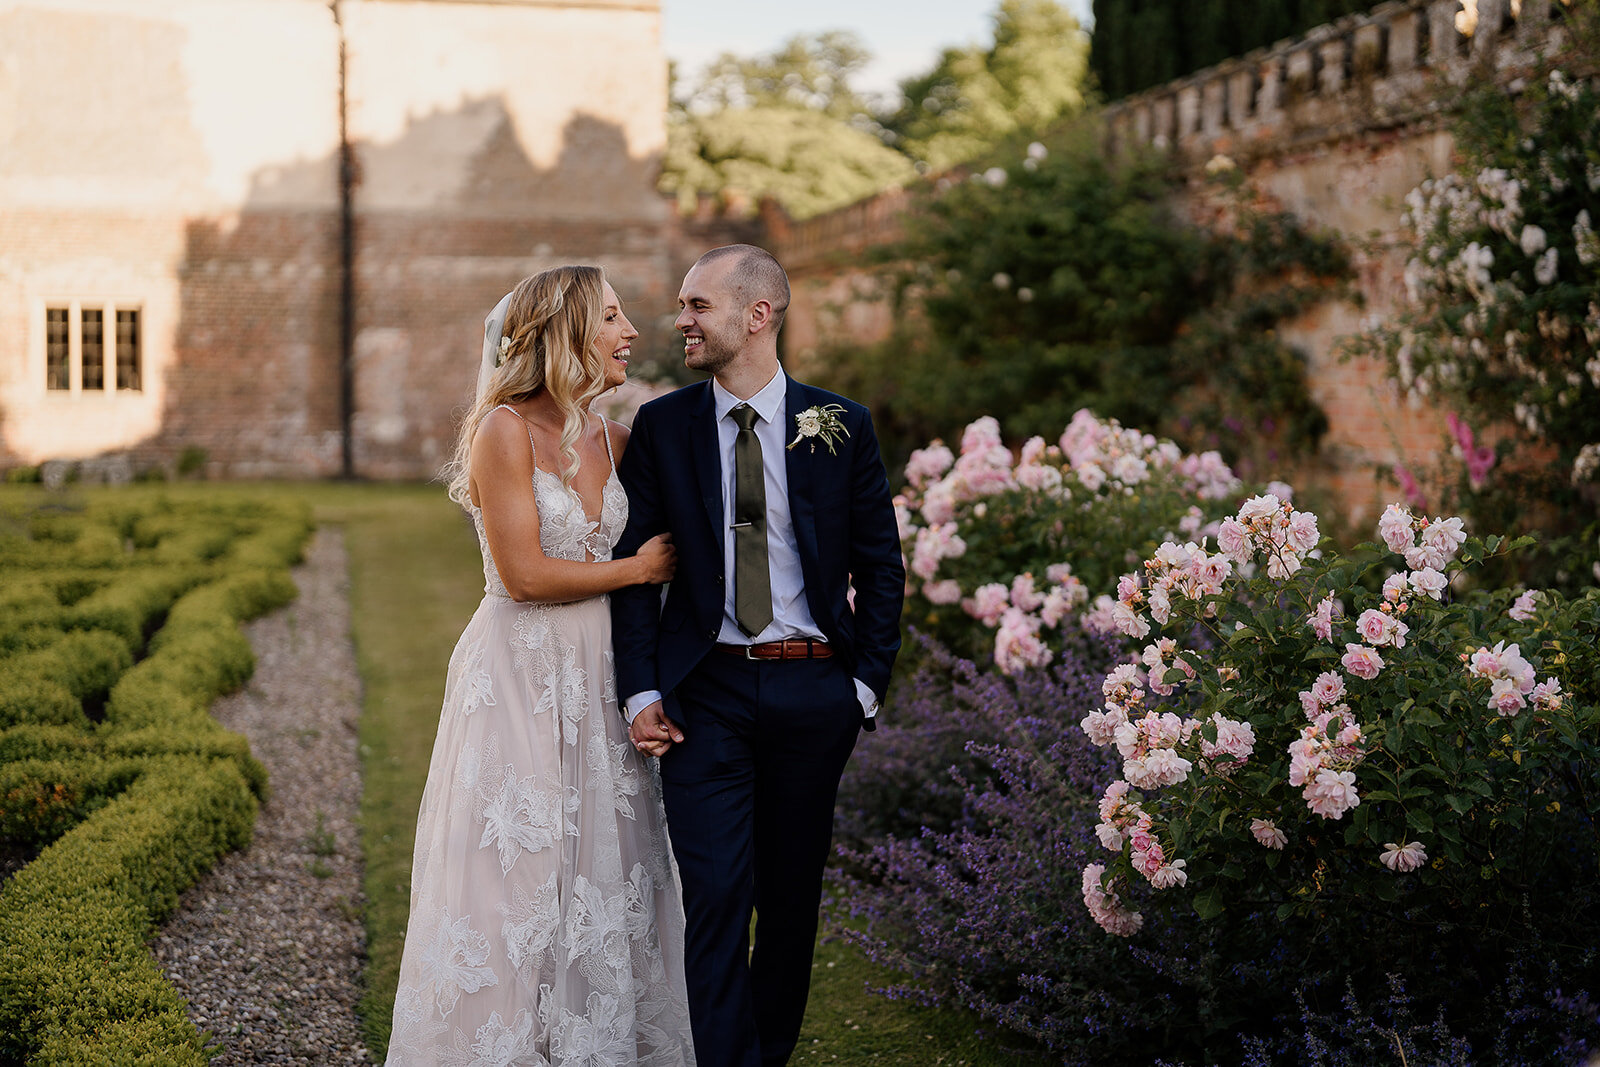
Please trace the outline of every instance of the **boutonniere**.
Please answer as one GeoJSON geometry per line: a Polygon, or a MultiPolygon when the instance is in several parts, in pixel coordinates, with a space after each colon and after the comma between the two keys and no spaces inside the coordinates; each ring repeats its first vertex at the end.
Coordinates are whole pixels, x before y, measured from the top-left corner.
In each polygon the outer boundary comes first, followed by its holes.
{"type": "Polygon", "coordinates": [[[848,430],[844,427],[838,416],[846,410],[842,405],[830,404],[809,407],[796,415],[797,435],[786,447],[791,450],[804,440],[810,441],[811,451],[815,451],[816,439],[820,439],[827,447],[830,454],[836,454],[836,444],[841,439],[849,436],[848,430]]]}
{"type": "Polygon", "coordinates": [[[512,345],[510,337],[502,336],[499,341],[497,357],[495,364],[497,368],[503,364],[512,345]]]}

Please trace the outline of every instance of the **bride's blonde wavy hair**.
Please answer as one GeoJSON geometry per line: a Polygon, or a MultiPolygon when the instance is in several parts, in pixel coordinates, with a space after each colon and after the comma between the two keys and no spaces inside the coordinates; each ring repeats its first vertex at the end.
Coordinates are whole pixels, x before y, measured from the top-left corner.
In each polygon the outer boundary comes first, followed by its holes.
{"type": "Polygon", "coordinates": [[[594,266],[563,266],[548,269],[523,280],[513,291],[501,335],[510,341],[499,366],[461,425],[453,457],[443,471],[450,497],[465,508],[470,507],[470,455],[472,442],[486,415],[500,404],[521,401],[547,389],[563,416],[559,470],[562,483],[569,488],[581,465],[576,445],[585,427],[589,404],[605,390],[605,360],[596,345],[604,317],[604,273],[594,266]]]}

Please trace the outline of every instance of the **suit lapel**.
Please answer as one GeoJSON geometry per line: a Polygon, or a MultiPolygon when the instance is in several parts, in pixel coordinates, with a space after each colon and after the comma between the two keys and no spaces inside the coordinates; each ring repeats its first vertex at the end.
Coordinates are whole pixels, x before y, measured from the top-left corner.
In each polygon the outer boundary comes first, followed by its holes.
{"type": "MultiPolygon", "coordinates": [[[[812,486],[815,456],[809,444],[803,442],[792,448],[784,448],[791,520],[808,592],[818,588],[818,552],[812,500],[812,486]]],[[[783,436],[786,443],[793,438],[798,414],[812,404],[809,388],[791,378],[786,394],[783,436]]],[[[813,616],[820,619],[813,604],[813,616]]]]}
{"type": "Polygon", "coordinates": [[[703,504],[712,529],[718,538],[719,553],[723,529],[722,500],[722,481],[713,392],[709,380],[701,385],[701,394],[691,413],[689,431],[692,460],[703,504]]]}

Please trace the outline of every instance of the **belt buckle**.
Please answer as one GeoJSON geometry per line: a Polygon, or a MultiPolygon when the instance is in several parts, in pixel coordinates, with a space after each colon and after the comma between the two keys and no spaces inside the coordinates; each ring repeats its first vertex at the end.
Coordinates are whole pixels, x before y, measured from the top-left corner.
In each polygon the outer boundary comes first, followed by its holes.
{"type": "Polygon", "coordinates": [[[743,654],[746,659],[753,662],[759,661],[759,657],[755,656],[753,651],[755,647],[755,643],[750,643],[743,646],[743,654]]]}

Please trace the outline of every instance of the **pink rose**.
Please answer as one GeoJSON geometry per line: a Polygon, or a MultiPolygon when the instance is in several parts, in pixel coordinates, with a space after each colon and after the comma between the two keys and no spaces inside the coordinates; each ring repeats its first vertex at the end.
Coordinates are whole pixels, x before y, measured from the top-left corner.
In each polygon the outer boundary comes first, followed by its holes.
{"type": "Polygon", "coordinates": [[[1250,498],[1242,504],[1237,514],[1238,521],[1248,526],[1259,523],[1264,525],[1275,519],[1281,511],[1281,502],[1275,495],[1267,494],[1250,498]]]}
{"type": "Polygon", "coordinates": [[[1015,608],[1007,608],[1004,613],[996,635],[994,658],[997,666],[1004,674],[1013,675],[1030,668],[1047,665],[1053,659],[1053,652],[1036,636],[1040,621],[1015,608]]]}
{"type": "Polygon", "coordinates": [[[942,605],[946,605],[959,603],[963,595],[959,582],[953,579],[925,583],[922,590],[924,597],[931,603],[942,605]]]}
{"type": "Polygon", "coordinates": [[[1421,532],[1421,541],[1423,545],[1443,555],[1446,561],[1453,556],[1466,539],[1463,520],[1457,516],[1444,519],[1431,521],[1421,532]]]}
{"type": "Polygon", "coordinates": [[[1414,591],[1437,601],[1442,598],[1442,594],[1448,583],[1448,578],[1439,570],[1428,566],[1419,570],[1412,572],[1409,578],[1409,585],[1414,591]]]}
{"type": "Polygon", "coordinates": [[[1113,742],[1117,729],[1127,723],[1126,714],[1119,708],[1112,708],[1105,711],[1091,711],[1080,722],[1080,727],[1092,743],[1098,747],[1103,747],[1113,742]]]}
{"type": "Polygon", "coordinates": [[[1017,485],[1034,492],[1048,492],[1058,488],[1062,483],[1061,471],[1053,466],[1034,464],[1024,464],[1016,468],[1015,478],[1017,485]]]}
{"type": "Polygon", "coordinates": [[[1509,678],[1498,678],[1493,681],[1488,705],[1503,717],[1513,717],[1526,706],[1526,699],[1519,690],[1515,681],[1509,678]]]}
{"type": "Polygon", "coordinates": [[[999,583],[990,583],[976,588],[972,598],[962,601],[963,610],[987,626],[994,627],[1009,606],[1009,591],[1006,586],[999,583]]]}
{"type": "Polygon", "coordinates": [[[1011,584],[1010,595],[1011,603],[1017,608],[1026,612],[1034,611],[1043,604],[1045,598],[1035,590],[1034,581],[1031,574],[1026,572],[1016,576],[1011,584]]]}
{"type": "Polygon", "coordinates": [[[1248,562],[1251,557],[1252,549],[1248,531],[1244,525],[1234,519],[1230,518],[1222,521],[1218,530],[1218,545],[1222,552],[1234,562],[1242,564],[1248,562]]]}
{"type": "Polygon", "coordinates": [[[1330,593],[1318,605],[1314,612],[1307,619],[1307,623],[1313,630],[1318,639],[1326,641],[1332,639],[1332,625],[1336,613],[1337,605],[1330,593]]]}
{"type": "Polygon", "coordinates": [[[1286,548],[1279,548],[1269,556],[1267,571],[1270,578],[1281,581],[1286,579],[1299,570],[1302,565],[1300,556],[1286,548]]]}
{"type": "Polygon", "coordinates": [[[1314,781],[1305,787],[1304,792],[1307,804],[1311,811],[1326,819],[1340,819],[1344,813],[1360,804],[1360,799],[1355,784],[1355,774],[1350,771],[1337,771],[1325,768],[1318,772],[1314,781]]]}
{"type": "Polygon", "coordinates": [[[905,468],[905,476],[913,487],[920,488],[941,476],[953,465],[954,457],[949,448],[936,438],[927,448],[912,451],[905,468]]]}
{"type": "Polygon", "coordinates": [[[955,508],[955,499],[953,487],[946,483],[939,483],[928,489],[924,497],[920,511],[925,522],[935,526],[950,522],[954,516],[955,508]]]}
{"type": "Polygon", "coordinates": [[[1257,842],[1263,846],[1272,849],[1281,850],[1285,847],[1287,839],[1285,834],[1270,820],[1257,818],[1252,820],[1251,827],[1251,832],[1257,842]]]}
{"type": "Polygon", "coordinates": [[[1379,521],[1379,534],[1392,552],[1401,553],[1414,544],[1414,529],[1412,516],[1406,509],[1397,504],[1390,503],[1379,521]]]}
{"type": "Polygon", "coordinates": [[[1385,844],[1385,848],[1380,857],[1381,862],[1390,869],[1399,873],[1407,873],[1420,867],[1427,861],[1427,855],[1420,841],[1413,841],[1403,846],[1392,842],[1385,844]]]}
{"type": "Polygon", "coordinates": [[[1085,867],[1082,879],[1082,890],[1084,902],[1092,917],[1103,929],[1115,936],[1130,937],[1142,927],[1142,915],[1126,907],[1114,890],[1108,891],[1102,883],[1106,868],[1101,864],[1090,864],[1085,867]]]}
{"type": "Polygon", "coordinates": [[[1526,622],[1534,619],[1537,608],[1537,602],[1541,594],[1536,591],[1530,590],[1524,592],[1516,598],[1508,612],[1509,617],[1520,622],[1526,622]]]}
{"type": "Polygon", "coordinates": [[[1559,680],[1551,677],[1535,685],[1530,693],[1529,698],[1536,707],[1542,710],[1556,710],[1560,708],[1562,703],[1562,697],[1559,680]]]}
{"type": "Polygon", "coordinates": [[[1357,644],[1347,643],[1345,654],[1342,658],[1342,664],[1348,672],[1358,677],[1369,680],[1376,677],[1383,667],[1384,662],[1376,650],[1357,644]]]}
{"type": "Polygon", "coordinates": [[[1116,628],[1113,613],[1116,603],[1109,595],[1101,594],[1094,601],[1089,611],[1085,613],[1081,621],[1084,629],[1091,634],[1108,635],[1116,632],[1116,628]]]}
{"type": "Polygon", "coordinates": [[[1092,494],[1105,485],[1106,475],[1103,469],[1094,463],[1087,463],[1074,468],[1074,472],[1083,488],[1092,494]]]}
{"type": "Polygon", "coordinates": [[[1186,860],[1178,859],[1162,866],[1148,875],[1151,885],[1158,890],[1173,887],[1181,887],[1186,885],[1187,875],[1182,869],[1186,864],[1186,860]]]}
{"type": "Polygon", "coordinates": [[[960,449],[963,455],[978,453],[985,453],[997,446],[1001,446],[1002,442],[998,421],[993,416],[983,416],[969,424],[963,433],[960,449]]]}
{"type": "Polygon", "coordinates": [[[1111,622],[1114,630],[1126,636],[1142,639],[1150,633],[1150,625],[1140,615],[1125,603],[1116,602],[1111,609],[1111,622]]]}
{"type": "Polygon", "coordinates": [[[1331,707],[1337,704],[1343,697],[1345,693],[1345,684],[1341,676],[1334,672],[1329,671],[1319,674],[1312,686],[1311,691],[1317,703],[1325,707],[1331,707]]]}
{"type": "Polygon", "coordinates": [[[1320,540],[1317,519],[1313,513],[1296,511],[1291,514],[1287,535],[1288,544],[1298,552],[1303,554],[1315,548],[1320,540]]]}
{"type": "Polygon", "coordinates": [[[1493,650],[1481,646],[1472,653],[1469,662],[1469,673],[1479,677],[1494,677],[1501,674],[1500,651],[1503,646],[1503,641],[1493,650]]]}

